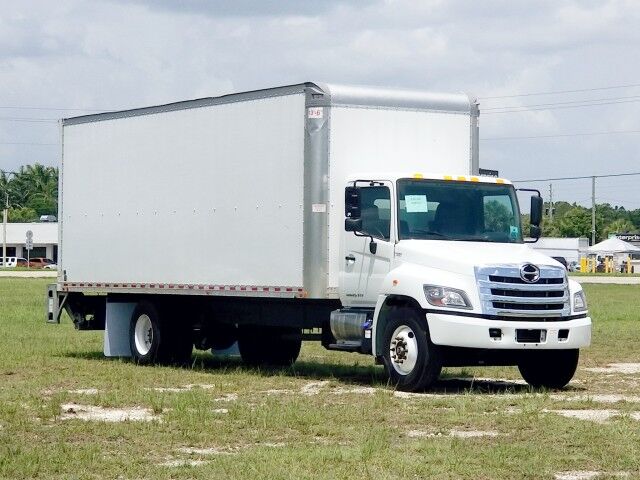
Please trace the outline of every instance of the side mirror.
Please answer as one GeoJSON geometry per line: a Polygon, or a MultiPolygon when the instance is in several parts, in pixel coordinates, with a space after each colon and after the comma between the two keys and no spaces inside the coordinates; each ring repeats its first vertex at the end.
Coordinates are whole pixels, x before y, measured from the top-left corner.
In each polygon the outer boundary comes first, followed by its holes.
{"type": "Polygon", "coordinates": [[[346,218],[345,221],[345,231],[350,232],[357,232],[362,230],[362,219],[360,218],[346,218]]]}
{"type": "Polygon", "coordinates": [[[360,188],[353,186],[349,186],[345,188],[345,217],[348,219],[359,219],[361,216],[361,203],[360,188]]]}
{"type": "Polygon", "coordinates": [[[533,226],[539,227],[542,221],[543,201],[542,196],[531,196],[530,224],[533,226]]]}

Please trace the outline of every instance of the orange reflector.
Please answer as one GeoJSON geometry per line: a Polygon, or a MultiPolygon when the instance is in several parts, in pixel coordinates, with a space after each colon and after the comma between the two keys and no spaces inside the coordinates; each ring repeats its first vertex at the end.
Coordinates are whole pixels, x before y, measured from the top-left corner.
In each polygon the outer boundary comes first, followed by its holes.
{"type": "Polygon", "coordinates": [[[473,182],[479,182],[479,178],[477,177],[472,177],[469,179],[473,182]]]}
{"type": "Polygon", "coordinates": [[[498,178],[496,179],[496,183],[501,184],[503,184],[505,182],[504,179],[498,178]]]}
{"type": "Polygon", "coordinates": [[[393,287],[394,286],[398,285],[399,282],[397,282],[399,281],[394,279],[392,283],[393,283],[393,287]]]}

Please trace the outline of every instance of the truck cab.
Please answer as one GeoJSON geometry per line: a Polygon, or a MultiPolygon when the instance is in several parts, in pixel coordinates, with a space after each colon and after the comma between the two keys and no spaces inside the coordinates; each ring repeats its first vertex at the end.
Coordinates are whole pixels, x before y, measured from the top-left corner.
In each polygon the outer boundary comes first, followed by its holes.
{"type": "Polygon", "coordinates": [[[581,285],[568,279],[566,268],[558,262],[529,248],[526,244],[539,235],[542,201],[539,194],[531,197],[531,240],[525,240],[516,190],[510,181],[498,178],[463,175],[429,175],[417,173],[401,175],[359,175],[348,182],[345,191],[345,217],[339,290],[343,309],[332,320],[332,330],[341,331],[338,324],[351,316],[370,319],[363,330],[363,338],[370,337],[371,353],[386,366],[393,381],[408,390],[422,389],[437,378],[443,366],[482,365],[517,365],[526,381],[535,386],[560,388],[570,381],[577,367],[578,349],[590,345],[591,323],[581,285]]]}

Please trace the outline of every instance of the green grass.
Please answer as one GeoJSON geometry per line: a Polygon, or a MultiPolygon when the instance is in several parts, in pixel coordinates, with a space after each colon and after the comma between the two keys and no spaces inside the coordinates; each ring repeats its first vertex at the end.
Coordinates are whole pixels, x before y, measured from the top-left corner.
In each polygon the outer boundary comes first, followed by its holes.
{"type": "MultiPolygon", "coordinates": [[[[519,379],[517,368],[449,369],[435,391],[439,394],[399,399],[387,385],[383,372],[369,357],[326,351],[316,344],[305,344],[299,361],[290,369],[262,371],[245,368],[236,360],[219,360],[199,352],[191,369],[137,366],[127,361],[102,358],[102,332],[75,332],[67,317],[61,325],[44,324],[44,295],[47,279],[0,279],[0,478],[242,478],[551,478],[558,471],[589,470],[629,473],[630,478],[640,478],[640,422],[628,415],[640,411],[640,403],[603,404],[589,400],[565,401],[514,383],[505,385],[451,378],[475,376],[519,379]],[[62,419],[61,403],[73,403],[111,407],[146,407],[159,415],[160,421],[111,423],[62,419]],[[616,409],[624,414],[604,424],[562,417],[544,409],[616,409]],[[458,438],[447,435],[451,430],[498,431],[497,437],[458,438]],[[156,392],[153,387],[177,387],[189,384],[214,386],[181,392],[156,392]],[[160,465],[170,459],[205,460],[198,466],[169,467],[160,465]],[[183,453],[184,448],[216,448],[223,454],[183,453]],[[323,382],[312,396],[301,393],[313,382],[323,382]],[[97,395],[73,394],[71,390],[97,388],[97,395]],[[408,433],[412,431],[434,435],[415,438],[408,433]],[[227,395],[237,395],[237,400],[215,401],[227,395]],[[366,393],[357,393],[363,387],[374,387],[366,393]],[[228,413],[215,412],[224,407],[228,413]]],[[[614,362],[640,362],[640,285],[585,285],[594,325],[593,346],[583,352],[578,373],[567,394],[615,393],[640,396],[640,375],[589,373],[584,367],[602,367],[614,362]]]]}
{"type": "Polygon", "coordinates": [[[627,277],[631,276],[631,277],[635,276],[640,275],[640,272],[635,272],[632,274],[617,272],[606,273],[604,272],[569,272],[569,276],[574,276],[578,277],[583,276],[609,277],[627,277]]]}

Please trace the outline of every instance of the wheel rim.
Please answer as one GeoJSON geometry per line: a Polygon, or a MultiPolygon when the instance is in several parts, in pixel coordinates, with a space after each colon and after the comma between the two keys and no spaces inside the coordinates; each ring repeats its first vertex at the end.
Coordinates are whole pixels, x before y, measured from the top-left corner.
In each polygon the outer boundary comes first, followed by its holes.
{"type": "Polygon", "coordinates": [[[396,372],[402,375],[407,375],[411,373],[415,367],[418,355],[418,345],[415,334],[410,327],[404,325],[397,328],[394,332],[391,338],[389,347],[391,364],[396,372]]]}
{"type": "Polygon", "coordinates": [[[142,314],[137,318],[135,328],[134,335],[135,345],[137,350],[140,355],[145,355],[150,352],[153,341],[153,329],[150,317],[146,314],[142,314]]]}

